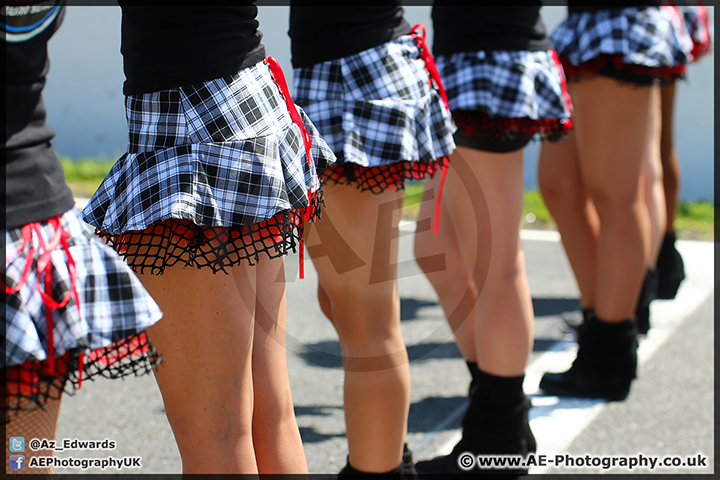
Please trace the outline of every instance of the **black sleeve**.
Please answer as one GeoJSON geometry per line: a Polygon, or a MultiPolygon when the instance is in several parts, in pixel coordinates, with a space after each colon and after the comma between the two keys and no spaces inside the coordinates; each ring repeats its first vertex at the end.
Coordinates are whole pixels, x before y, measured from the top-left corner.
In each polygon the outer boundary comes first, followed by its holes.
{"type": "Polygon", "coordinates": [[[552,46],[539,13],[541,5],[539,1],[532,6],[486,6],[480,5],[468,6],[448,5],[444,2],[436,1],[432,10],[434,38],[433,43],[433,54],[438,55],[448,55],[461,52],[503,50],[510,51],[535,51],[550,50],[552,46]]]}
{"type": "Polygon", "coordinates": [[[119,0],[122,9],[121,44],[126,79],[123,90],[125,95],[133,95],[180,87],[186,85],[203,82],[230,75],[257,63],[265,58],[265,51],[257,18],[258,10],[253,1],[227,1],[213,0],[212,6],[202,6],[202,2],[180,6],[174,5],[161,6],[156,2],[150,4],[119,0]]]}
{"type": "Polygon", "coordinates": [[[400,36],[410,33],[411,27],[404,18],[404,10],[401,6],[401,1],[388,1],[385,5],[364,6],[355,4],[342,6],[305,6],[304,2],[290,1],[290,27],[288,33],[291,39],[292,67],[307,67],[314,64],[349,56],[393,40],[400,36]]]}
{"type": "Polygon", "coordinates": [[[660,6],[664,4],[663,0],[641,0],[633,2],[611,1],[598,2],[593,4],[586,1],[572,0],[568,0],[568,14],[587,12],[591,12],[603,10],[619,9],[631,7],[643,7],[660,6]]]}
{"type": "Polygon", "coordinates": [[[60,3],[42,5],[37,2],[17,2],[19,5],[5,6],[2,19],[6,57],[6,129],[3,162],[5,178],[4,198],[6,207],[5,228],[14,227],[60,215],[74,206],[73,196],[65,181],[64,173],[50,141],[56,133],[46,123],[46,114],[42,94],[49,66],[47,44],[50,38],[60,26],[64,15],[64,6],[60,3]]]}

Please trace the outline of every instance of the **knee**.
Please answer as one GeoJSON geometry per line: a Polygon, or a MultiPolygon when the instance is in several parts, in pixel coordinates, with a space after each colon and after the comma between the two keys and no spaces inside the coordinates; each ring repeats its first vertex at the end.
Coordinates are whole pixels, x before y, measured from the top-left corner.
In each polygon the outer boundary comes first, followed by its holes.
{"type": "Polygon", "coordinates": [[[291,392],[289,388],[280,392],[274,391],[267,393],[256,390],[253,414],[253,430],[260,428],[264,430],[278,428],[290,422],[296,423],[291,392]]]}
{"type": "Polygon", "coordinates": [[[229,452],[236,451],[239,446],[252,444],[252,420],[249,416],[241,421],[233,421],[228,414],[214,420],[202,415],[197,415],[196,421],[179,424],[179,422],[171,422],[173,433],[179,448],[183,455],[199,450],[218,452],[229,452]]]}
{"type": "Polygon", "coordinates": [[[334,317],[332,311],[332,303],[327,293],[321,284],[318,284],[318,288],[317,293],[319,306],[324,315],[332,322],[334,322],[334,317]]]}
{"type": "Polygon", "coordinates": [[[572,179],[564,178],[560,175],[538,175],[538,186],[544,202],[550,209],[557,210],[558,207],[571,208],[580,205],[584,205],[586,194],[583,186],[580,181],[573,181],[572,179]]]}
{"type": "Polygon", "coordinates": [[[437,240],[429,235],[435,235],[431,232],[428,231],[420,233],[416,233],[414,243],[414,252],[415,260],[420,268],[426,275],[435,272],[445,269],[445,260],[444,256],[438,256],[437,240]]]}
{"type": "Polygon", "coordinates": [[[400,311],[399,302],[390,297],[382,298],[371,298],[364,296],[359,296],[353,300],[345,302],[334,310],[337,314],[334,324],[344,350],[349,348],[355,350],[359,349],[372,351],[383,350],[384,346],[402,343],[402,337],[399,324],[400,311]]]}
{"type": "Polygon", "coordinates": [[[493,253],[493,258],[487,273],[487,277],[484,284],[489,286],[494,285],[503,286],[516,284],[518,280],[524,275],[525,269],[524,258],[518,244],[518,249],[507,249],[510,251],[493,253]]]}
{"type": "Polygon", "coordinates": [[[625,189],[628,191],[610,191],[606,188],[602,187],[588,187],[589,194],[594,206],[601,221],[605,221],[631,214],[639,208],[641,204],[640,194],[639,193],[640,189],[625,189]]]}

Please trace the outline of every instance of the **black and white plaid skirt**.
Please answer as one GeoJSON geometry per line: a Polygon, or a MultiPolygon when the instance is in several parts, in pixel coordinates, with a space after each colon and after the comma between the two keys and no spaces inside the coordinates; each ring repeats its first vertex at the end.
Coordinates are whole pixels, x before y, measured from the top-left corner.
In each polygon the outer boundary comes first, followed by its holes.
{"type": "Polygon", "coordinates": [[[445,87],[451,111],[459,132],[467,136],[501,140],[532,139],[532,138],[554,140],[561,138],[571,129],[572,104],[566,88],[563,70],[554,51],[491,51],[461,52],[450,55],[438,55],[437,66],[445,87]]]}
{"type": "Polygon", "coordinates": [[[163,316],[158,306],[131,270],[113,250],[94,236],[90,228],[82,222],[77,211],[72,209],[61,216],[15,228],[5,229],[6,262],[2,279],[6,287],[5,316],[5,354],[2,365],[5,381],[3,386],[4,410],[25,410],[35,405],[42,406],[47,398],[57,398],[67,386],[70,392],[82,379],[102,376],[114,378],[130,374],[146,373],[156,366],[159,358],[143,332],[163,316]]]}
{"type": "Polygon", "coordinates": [[[709,54],[712,48],[712,33],[710,29],[710,23],[706,6],[698,5],[692,6],[679,6],[677,7],[681,14],[683,21],[683,25],[692,40],[692,49],[689,53],[689,58],[691,62],[695,62],[706,55],[709,54]]]}
{"type": "Polygon", "coordinates": [[[294,99],[306,112],[337,156],[339,162],[323,174],[323,178],[332,182],[353,184],[362,190],[379,193],[389,188],[402,189],[406,180],[423,178],[427,175],[433,175],[447,160],[442,158],[453,152],[455,146],[452,136],[455,127],[439,93],[431,84],[418,41],[408,34],[381,45],[344,58],[333,60],[294,70],[294,99]]]}
{"type": "Polygon", "coordinates": [[[126,97],[126,109],[129,131],[129,150],[118,160],[83,211],[83,218],[137,270],[159,274],[176,263],[220,270],[244,262],[255,264],[262,252],[271,258],[284,255],[302,241],[303,222],[320,217],[321,187],[318,173],[335,160],[334,156],[302,109],[298,109],[299,119],[308,133],[311,144],[308,158],[302,130],[293,120],[280,87],[285,78],[277,79],[266,60],[233,75],[191,86],[126,97]]]}
{"type": "Polygon", "coordinates": [[[656,7],[611,9],[570,14],[552,33],[551,39],[563,65],[568,80],[573,81],[587,76],[600,75],[611,77],[624,82],[640,85],[650,85],[658,81],[672,81],[684,75],[692,40],[684,30],[678,28],[672,18],[678,14],[676,7],[656,7]]]}

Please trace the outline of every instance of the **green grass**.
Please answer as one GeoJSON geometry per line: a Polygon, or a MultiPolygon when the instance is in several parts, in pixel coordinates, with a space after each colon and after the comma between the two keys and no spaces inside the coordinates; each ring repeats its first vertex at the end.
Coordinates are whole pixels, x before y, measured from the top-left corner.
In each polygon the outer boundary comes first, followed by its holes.
{"type": "MultiPolygon", "coordinates": [[[[714,203],[707,201],[682,202],[679,206],[675,226],[679,238],[710,241],[714,240],[714,203]]],[[[527,190],[525,194],[524,203],[523,228],[536,229],[547,229],[556,230],[556,225],[545,204],[539,191],[535,190],[527,190]]],[[[423,188],[423,182],[416,182],[406,185],[406,194],[403,212],[403,219],[415,219],[418,215],[423,188]]]]}
{"type": "Polygon", "coordinates": [[[680,204],[678,210],[675,222],[675,227],[679,237],[686,239],[709,240],[714,240],[714,204],[708,201],[704,202],[685,202],[680,204]]]}
{"type": "MultiPolygon", "coordinates": [[[[83,158],[76,160],[61,156],[60,160],[64,169],[67,182],[75,195],[81,197],[90,197],[98,187],[116,159],[104,158],[83,158]]],[[[682,202],[679,207],[675,225],[679,238],[703,240],[714,240],[714,203],[707,201],[682,202]]],[[[523,221],[523,228],[544,229],[556,229],[555,224],[542,199],[541,194],[537,190],[525,191],[525,199],[523,221]]],[[[420,202],[424,186],[422,182],[414,182],[406,184],[403,212],[403,219],[413,219],[417,217],[420,207],[420,202]]]]}
{"type": "Polygon", "coordinates": [[[524,204],[523,225],[524,228],[546,229],[556,229],[556,225],[545,204],[539,191],[535,190],[525,192],[524,204]]]}
{"type": "Polygon", "coordinates": [[[89,198],[95,192],[114,163],[116,159],[104,158],[81,158],[77,160],[73,160],[67,157],[60,156],[60,161],[64,171],[67,182],[76,197],[80,197],[89,198]]]}
{"type": "Polygon", "coordinates": [[[420,209],[420,203],[424,187],[424,182],[413,182],[405,184],[405,193],[402,216],[405,219],[416,219],[420,209]]]}

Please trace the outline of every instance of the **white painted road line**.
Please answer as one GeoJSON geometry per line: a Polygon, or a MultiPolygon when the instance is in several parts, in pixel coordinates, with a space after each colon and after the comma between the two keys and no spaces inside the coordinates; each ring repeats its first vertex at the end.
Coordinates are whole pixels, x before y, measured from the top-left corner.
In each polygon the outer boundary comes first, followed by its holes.
{"type": "MultiPolygon", "coordinates": [[[[554,349],[542,355],[527,368],[525,385],[526,391],[533,395],[533,403],[539,407],[531,409],[531,427],[538,441],[538,453],[551,456],[566,452],[573,441],[597,416],[602,410],[606,402],[600,400],[561,398],[537,394],[540,378],[545,371],[557,372],[567,370],[575,357],[576,345],[574,341],[558,342],[554,349]]],[[[697,309],[714,291],[714,243],[708,242],[677,241],[677,247],[683,257],[687,276],[674,300],[668,301],[657,300],[651,304],[651,328],[646,337],[640,340],[638,352],[639,374],[642,375],[642,367],[685,319],[691,313],[697,309]]],[[[530,473],[545,473],[547,468],[532,468],[530,473]]]]}
{"type": "MultiPolygon", "coordinates": [[[[598,415],[605,406],[605,402],[600,400],[561,398],[543,395],[538,392],[538,382],[545,371],[565,371],[575,358],[576,344],[572,339],[558,342],[549,350],[536,357],[528,366],[526,372],[525,389],[532,398],[534,407],[530,412],[531,426],[538,442],[538,453],[552,456],[558,453],[565,453],[576,438],[598,415]]],[[[699,242],[678,240],[677,247],[683,256],[687,277],[674,300],[668,301],[657,300],[651,306],[651,328],[647,337],[641,340],[638,352],[641,376],[643,366],[684,320],[714,292],[714,244],[710,242],[699,242]]],[[[457,429],[449,440],[433,452],[425,450],[441,432],[447,431],[448,425],[456,424],[465,411],[466,402],[438,421],[437,425],[410,448],[424,458],[449,453],[460,438],[461,432],[457,429]]],[[[553,231],[523,230],[521,235],[524,240],[535,241],[559,241],[559,235],[553,231]]],[[[402,221],[399,228],[406,233],[415,232],[415,221],[402,221]]],[[[81,209],[88,199],[76,199],[76,207],[81,209]]],[[[547,472],[545,468],[532,468],[531,473],[537,474],[547,472]]]]}
{"type": "MultiPolygon", "coordinates": [[[[557,231],[549,230],[523,229],[521,232],[521,240],[544,241],[551,241],[553,242],[560,241],[560,236],[557,231]]],[[[399,223],[399,229],[406,233],[415,232],[416,228],[416,222],[412,220],[401,220],[399,223]]]]}
{"type": "Polygon", "coordinates": [[[75,206],[78,210],[82,210],[87,203],[88,203],[90,199],[88,198],[83,198],[75,197],[75,206]]]}
{"type": "MultiPolygon", "coordinates": [[[[574,360],[577,346],[574,340],[565,340],[557,343],[550,349],[537,357],[526,369],[525,390],[532,397],[533,407],[530,412],[531,427],[538,442],[538,453],[553,456],[558,453],[565,453],[574,440],[601,412],[606,402],[602,400],[565,398],[542,395],[538,392],[538,385],[543,373],[566,371],[574,360]]],[[[674,330],[714,292],[714,243],[678,240],[677,245],[685,264],[686,277],[675,299],[670,301],[657,300],[651,304],[651,328],[647,336],[641,340],[638,353],[640,375],[642,367],[659,347],[668,339],[674,330]]],[[[467,405],[463,405],[444,419],[418,443],[410,448],[419,452],[430,443],[437,434],[462,416],[467,405]]],[[[523,230],[521,238],[534,241],[560,241],[557,232],[545,232],[533,230],[523,230]]],[[[427,457],[449,454],[462,435],[459,430],[434,453],[424,452],[427,457]]],[[[536,467],[529,471],[534,474],[547,473],[548,468],[536,467]]],[[[411,224],[400,225],[406,231],[414,230],[411,224]]]]}

